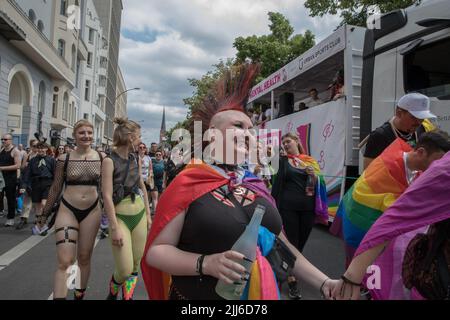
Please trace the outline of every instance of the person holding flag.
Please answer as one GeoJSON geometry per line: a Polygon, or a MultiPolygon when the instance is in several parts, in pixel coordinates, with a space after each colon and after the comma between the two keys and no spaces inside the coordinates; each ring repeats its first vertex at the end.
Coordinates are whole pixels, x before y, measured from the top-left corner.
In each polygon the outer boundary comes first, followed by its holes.
{"type": "Polygon", "coordinates": [[[419,174],[427,169],[433,161],[439,159],[450,150],[450,143],[447,133],[440,131],[423,133],[414,149],[407,143],[398,137],[382,154],[373,161],[342,199],[336,217],[330,230],[333,234],[342,236],[345,242],[346,260],[346,267],[350,263],[356,250],[364,237],[374,223],[401,195],[416,178],[419,174]]]}

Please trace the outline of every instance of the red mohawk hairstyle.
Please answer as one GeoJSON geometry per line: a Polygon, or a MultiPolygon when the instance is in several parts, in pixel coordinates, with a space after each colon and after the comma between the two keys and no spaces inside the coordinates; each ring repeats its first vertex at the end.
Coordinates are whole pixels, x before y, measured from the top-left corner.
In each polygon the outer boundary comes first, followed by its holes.
{"type": "Polygon", "coordinates": [[[205,132],[209,127],[212,117],[217,113],[230,110],[240,111],[245,113],[245,107],[248,101],[249,95],[255,79],[259,73],[260,69],[260,64],[242,64],[228,69],[225,73],[216,83],[198,108],[192,113],[191,124],[192,130],[193,128],[194,121],[201,121],[203,132],[205,132]]]}

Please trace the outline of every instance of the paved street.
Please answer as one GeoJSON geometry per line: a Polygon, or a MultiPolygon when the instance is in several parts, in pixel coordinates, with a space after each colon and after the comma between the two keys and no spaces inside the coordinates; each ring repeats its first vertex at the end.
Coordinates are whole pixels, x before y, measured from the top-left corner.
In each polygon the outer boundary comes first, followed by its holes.
{"type": "MultiPolygon", "coordinates": [[[[56,251],[54,241],[54,236],[51,232],[47,237],[31,236],[31,227],[20,231],[3,227],[5,219],[1,217],[0,222],[0,282],[2,286],[0,293],[0,300],[22,299],[27,300],[45,300],[51,298],[54,271],[56,267],[56,251]]],[[[343,273],[344,255],[341,241],[329,234],[326,228],[318,226],[314,229],[305,249],[305,254],[314,264],[331,277],[338,277],[343,273]]],[[[104,300],[107,294],[108,283],[113,269],[113,263],[109,239],[97,241],[93,256],[91,275],[86,297],[89,300],[104,300]]],[[[320,295],[317,291],[305,285],[300,284],[302,294],[304,299],[319,299],[320,295]]],[[[146,293],[141,280],[135,292],[135,300],[146,300],[146,293]]],[[[72,299],[71,293],[68,299],[72,299]]]]}

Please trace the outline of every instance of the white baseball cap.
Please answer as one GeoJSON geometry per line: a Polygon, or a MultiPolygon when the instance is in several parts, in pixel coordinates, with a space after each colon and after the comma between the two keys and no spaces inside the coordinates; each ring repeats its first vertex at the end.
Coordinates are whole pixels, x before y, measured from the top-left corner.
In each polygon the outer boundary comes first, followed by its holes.
{"type": "Polygon", "coordinates": [[[430,112],[430,99],[426,96],[422,94],[418,93],[410,93],[403,96],[398,102],[397,106],[402,109],[406,110],[416,118],[420,119],[437,118],[434,114],[430,112]]]}

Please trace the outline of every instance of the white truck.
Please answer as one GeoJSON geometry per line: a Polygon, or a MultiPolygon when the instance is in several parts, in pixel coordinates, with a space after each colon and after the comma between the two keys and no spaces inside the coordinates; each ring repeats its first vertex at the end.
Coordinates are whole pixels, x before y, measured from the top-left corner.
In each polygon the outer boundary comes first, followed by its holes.
{"type": "Polygon", "coordinates": [[[318,160],[326,179],[329,196],[330,216],[332,217],[345,190],[360,173],[361,154],[358,145],[371,131],[385,122],[393,116],[397,100],[407,92],[420,92],[430,97],[432,112],[438,116],[436,124],[442,129],[450,133],[450,0],[445,0],[423,1],[421,5],[388,13],[374,20],[374,25],[367,29],[348,25],[342,26],[327,38],[264,80],[253,88],[249,102],[250,105],[260,104],[272,107],[272,120],[264,124],[260,129],[280,129],[279,135],[261,131],[260,138],[278,144],[281,135],[293,130],[299,135],[305,148],[314,157],[318,160]],[[329,89],[335,74],[340,71],[344,73],[344,97],[330,101],[329,89]],[[293,112],[301,102],[309,103],[308,93],[313,88],[317,89],[319,96],[325,103],[299,112],[293,112]],[[278,113],[280,117],[274,117],[278,113]]]}

